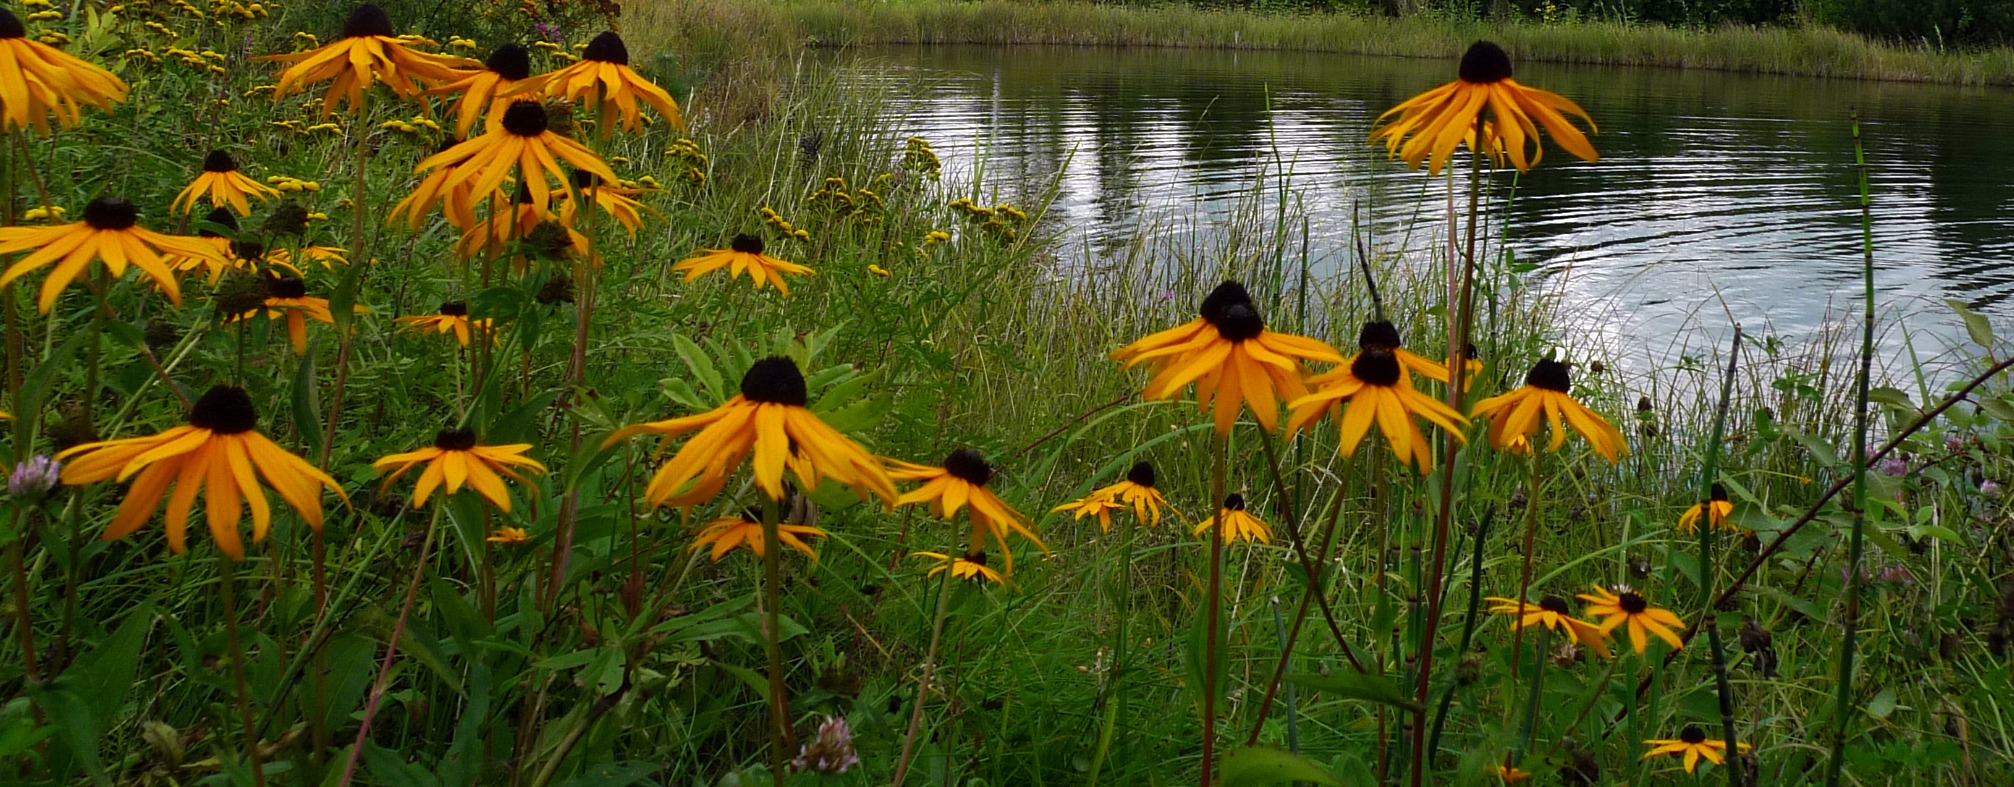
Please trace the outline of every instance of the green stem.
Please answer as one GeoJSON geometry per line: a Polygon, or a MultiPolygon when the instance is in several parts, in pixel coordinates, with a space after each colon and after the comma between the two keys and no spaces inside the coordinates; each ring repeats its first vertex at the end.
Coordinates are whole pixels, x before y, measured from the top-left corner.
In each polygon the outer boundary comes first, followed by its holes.
{"type": "Polygon", "coordinates": [[[1535,643],[1536,647],[1534,671],[1528,692],[1526,712],[1523,716],[1511,759],[1513,763],[1522,762],[1524,755],[1530,748],[1535,732],[1542,700],[1543,680],[1546,664],[1549,660],[1546,656],[1550,635],[1550,629],[1540,625],[1535,643]]]}
{"type": "MultiPolygon", "coordinates": [[[[1835,702],[1835,726],[1826,783],[1830,787],[1838,786],[1844,769],[1844,751],[1853,708],[1853,682],[1862,587],[1861,568],[1864,547],[1863,536],[1868,498],[1866,481],[1867,455],[1868,411],[1874,331],[1874,248],[1871,227],[1871,191],[1860,123],[1856,112],[1853,122],[1853,133],[1860,191],[1863,257],[1863,327],[1859,376],[1856,384],[1852,524],[1849,537],[1845,606],[1842,624],[1844,631],[1839,660],[1840,669],[1835,702]]],[[[1730,752],[1738,755],[1729,740],[1730,752]]]]}
{"type": "Polygon", "coordinates": [[[373,718],[383,698],[405,629],[413,608],[442,514],[443,501],[434,507],[399,614],[387,640],[386,650],[366,703],[358,732],[336,787],[348,787],[353,777],[364,746],[368,740],[373,718]]]}
{"type": "MultiPolygon", "coordinates": [[[[1529,457],[1528,487],[1525,510],[1526,520],[1519,591],[1516,597],[1520,603],[1529,603],[1529,592],[1533,574],[1535,540],[1542,487],[1541,473],[1543,456],[1534,445],[1529,457]]],[[[1512,676],[1514,682],[1520,677],[1522,656],[1521,645],[1525,626],[1516,626],[1513,638],[1512,663],[1512,676]]]]}
{"type": "Polygon", "coordinates": [[[1740,787],[1743,777],[1735,731],[1733,697],[1727,670],[1727,661],[1717,622],[1717,612],[1713,603],[1715,574],[1714,546],[1717,521],[1712,509],[1712,490],[1717,477],[1720,451],[1738,365],[1743,332],[1738,323],[1734,328],[1727,365],[1699,483],[1702,514],[1699,524],[1699,576],[1701,609],[1699,626],[1707,630],[1712,668],[1716,679],[1716,691],[1722,719],[1723,733],[1730,755],[1727,777],[1729,787],[1740,787]]]}
{"type": "Polygon", "coordinates": [[[923,718],[925,701],[935,673],[955,581],[952,566],[947,565],[944,570],[935,612],[933,618],[931,639],[924,659],[911,709],[911,715],[892,781],[892,787],[901,787],[913,757],[923,718]]]}
{"type": "MultiPolygon", "coordinates": [[[[1483,567],[1482,548],[1493,520],[1494,508],[1486,508],[1483,518],[1479,521],[1471,542],[1471,563],[1470,592],[1463,631],[1457,653],[1467,656],[1473,641],[1473,634],[1477,626],[1478,614],[1482,598],[1481,584],[1483,567]]],[[[1443,691],[1428,738],[1427,751],[1431,753],[1439,751],[1439,744],[1455,691],[1460,685],[1459,681],[1452,681],[1443,691]]]]}
{"type": "Polygon", "coordinates": [[[784,784],[785,768],[793,735],[780,645],[780,610],[781,596],[779,518],[778,502],[764,495],[761,520],[765,548],[762,555],[763,582],[761,599],[765,656],[767,664],[772,740],[770,761],[774,784],[780,787],[784,784]]]}
{"type": "Polygon", "coordinates": [[[244,656],[238,628],[234,589],[236,560],[228,556],[222,556],[220,582],[228,645],[231,657],[237,707],[243,726],[243,748],[251,767],[255,786],[262,787],[266,784],[259,747],[259,740],[251,708],[244,663],[244,656]]]}
{"type": "MultiPolygon", "coordinates": [[[[1208,532],[1210,546],[1205,621],[1205,649],[1202,667],[1203,699],[1201,741],[1201,787],[1211,787],[1214,773],[1214,741],[1216,729],[1217,662],[1220,643],[1218,638],[1224,533],[1223,516],[1218,512],[1216,526],[1208,532]]],[[[1212,502],[1217,506],[1216,511],[1221,513],[1226,494],[1227,441],[1225,436],[1216,436],[1212,445],[1212,502]]]]}
{"type": "Polygon", "coordinates": [[[1139,536],[1139,526],[1136,522],[1123,543],[1117,569],[1119,575],[1116,581],[1108,583],[1116,620],[1113,639],[1112,662],[1107,684],[1103,720],[1093,757],[1087,772],[1086,786],[1095,787],[1123,714],[1121,707],[1124,703],[1123,680],[1127,654],[1127,631],[1131,610],[1131,568],[1135,546],[1139,536]]]}

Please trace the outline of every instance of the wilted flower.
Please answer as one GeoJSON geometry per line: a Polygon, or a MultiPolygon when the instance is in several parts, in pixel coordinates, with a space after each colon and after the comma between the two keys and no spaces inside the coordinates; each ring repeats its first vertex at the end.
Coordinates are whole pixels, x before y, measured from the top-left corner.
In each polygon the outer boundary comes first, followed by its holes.
{"type": "Polygon", "coordinates": [[[819,726],[815,739],[802,745],[800,753],[791,761],[792,767],[800,771],[808,770],[824,774],[839,774],[858,764],[859,760],[852,741],[850,727],[844,718],[828,716],[819,726]]]}
{"type": "Polygon", "coordinates": [[[46,455],[35,455],[14,468],[8,479],[7,487],[9,494],[19,497],[37,497],[54,488],[59,480],[60,464],[46,455]]]}

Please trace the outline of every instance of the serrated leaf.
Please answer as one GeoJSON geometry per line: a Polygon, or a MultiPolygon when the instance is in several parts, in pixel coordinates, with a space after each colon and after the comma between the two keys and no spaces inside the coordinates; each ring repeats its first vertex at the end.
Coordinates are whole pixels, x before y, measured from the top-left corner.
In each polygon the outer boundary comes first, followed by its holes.
{"type": "Polygon", "coordinates": [[[1338,786],[1342,784],[1327,770],[1302,757],[1271,747],[1255,746],[1235,749],[1225,753],[1220,763],[1220,784],[1224,787],[1246,787],[1294,782],[1300,782],[1338,786]]]}
{"type": "Polygon", "coordinates": [[[1307,673],[1289,675],[1286,681],[1302,687],[1343,698],[1366,701],[1389,706],[1411,712],[1418,712],[1419,706],[1400,686],[1384,676],[1340,670],[1327,676],[1307,673]]]}

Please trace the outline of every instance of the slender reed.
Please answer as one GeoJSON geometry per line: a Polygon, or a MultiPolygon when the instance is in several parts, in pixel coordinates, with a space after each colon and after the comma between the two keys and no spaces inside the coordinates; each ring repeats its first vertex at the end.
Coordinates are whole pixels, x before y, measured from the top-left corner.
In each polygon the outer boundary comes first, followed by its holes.
{"type": "Polygon", "coordinates": [[[1827,787],[1836,787],[1840,782],[1844,766],[1844,752],[1854,704],[1853,689],[1858,626],[1861,611],[1863,540],[1868,499],[1866,472],[1870,460],[1867,455],[1868,411],[1874,335],[1874,251],[1871,214],[1871,194],[1861,125],[1856,111],[1851,123],[1860,194],[1863,264],[1862,336],[1860,365],[1855,394],[1855,407],[1852,523],[1849,536],[1845,607],[1842,621],[1843,635],[1839,653],[1839,678],[1836,690],[1833,737],[1826,781],[1827,787]]]}
{"type": "Polygon", "coordinates": [[[238,626],[238,614],[234,590],[236,569],[236,559],[221,555],[219,581],[224,612],[227,641],[230,652],[237,708],[243,727],[242,743],[256,787],[263,787],[266,783],[257,730],[251,706],[244,662],[244,653],[238,626]]]}
{"type": "Polygon", "coordinates": [[[765,548],[761,557],[763,574],[761,601],[763,639],[767,666],[772,739],[770,762],[774,784],[780,787],[784,784],[785,765],[792,734],[780,644],[781,573],[780,569],[779,504],[765,494],[760,515],[765,548]]]}
{"type": "Polygon", "coordinates": [[[415,603],[441,517],[444,502],[436,504],[428,525],[400,611],[386,644],[386,650],[368,696],[356,738],[337,783],[337,787],[348,787],[354,776],[364,746],[367,742],[373,719],[386,691],[392,667],[398,654],[399,644],[415,603]]]}
{"type": "MultiPolygon", "coordinates": [[[[1529,462],[1528,486],[1525,508],[1526,518],[1519,589],[1515,598],[1521,603],[1527,603],[1533,574],[1536,534],[1542,487],[1542,470],[1543,456],[1534,446],[1528,458],[1529,462]]],[[[1525,626],[1514,626],[1511,672],[1514,683],[1520,677],[1522,652],[1521,647],[1525,626]]]]}
{"type": "Polygon", "coordinates": [[[923,718],[925,701],[934,677],[955,582],[954,573],[948,566],[944,572],[933,620],[931,638],[918,680],[916,694],[912,701],[911,715],[891,783],[892,787],[901,787],[913,757],[923,718]]]}
{"type": "Polygon", "coordinates": [[[1216,700],[1218,691],[1216,666],[1221,645],[1218,635],[1220,608],[1224,517],[1220,514],[1227,492],[1226,468],[1228,448],[1226,437],[1218,436],[1212,442],[1212,507],[1217,519],[1216,527],[1208,531],[1210,546],[1205,622],[1205,644],[1201,678],[1203,693],[1200,786],[1209,787],[1213,783],[1216,700]]]}
{"type": "Polygon", "coordinates": [[[1699,576],[1701,611],[1697,627],[1706,629],[1725,741],[1730,758],[1726,779],[1731,787],[1740,787],[1743,780],[1735,728],[1732,689],[1728,678],[1726,655],[1718,627],[1713,589],[1716,572],[1713,553],[1717,522],[1711,508],[1727,414],[1730,406],[1743,336],[1742,327],[1737,323],[1733,329],[1728,359],[1699,481],[1700,502],[1702,514],[1699,524],[1699,576]]]}

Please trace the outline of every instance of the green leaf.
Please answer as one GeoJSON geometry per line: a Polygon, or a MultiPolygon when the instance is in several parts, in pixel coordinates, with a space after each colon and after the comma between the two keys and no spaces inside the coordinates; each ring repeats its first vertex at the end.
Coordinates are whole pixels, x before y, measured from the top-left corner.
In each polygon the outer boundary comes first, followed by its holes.
{"type": "Polygon", "coordinates": [[[1904,410],[1915,411],[1916,407],[1907,394],[1899,389],[1887,386],[1871,388],[1868,395],[1870,401],[1904,410]]]}
{"type": "Polygon", "coordinates": [[[625,787],[645,780],[653,774],[663,769],[664,765],[657,763],[605,763],[588,767],[582,774],[560,783],[559,787],[625,787]]]}
{"type": "Polygon", "coordinates": [[[320,427],[320,408],[316,391],[315,358],[319,343],[319,338],[311,342],[307,353],[298,360],[291,393],[291,412],[297,431],[307,448],[307,455],[319,455],[324,434],[320,427]]]}
{"type": "Polygon", "coordinates": [[[2003,398],[1991,396],[1985,396],[1975,399],[1976,403],[1980,409],[1997,420],[2005,422],[2014,422],[2014,407],[2010,407],[2003,398]]]}
{"type": "Polygon", "coordinates": [[[1961,317],[1971,340],[1982,348],[1991,352],[1995,338],[1990,322],[1986,317],[1971,310],[1961,300],[1947,298],[1946,303],[1961,317]]]}
{"type": "Polygon", "coordinates": [[[1893,689],[1884,687],[1869,701],[1866,707],[1866,713],[1878,719],[1885,719],[1895,711],[1897,706],[1897,698],[1893,689]]]}
{"type": "Polygon", "coordinates": [[[1348,699],[1361,700],[1389,706],[1411,712],[1417,712],[1420,706],[1396,683],[1384,676],[1341,670],[1329,675],[1302,673],[1290,675],[1286,678],[1289,682],[1302,687],[1348,699]]]}
{"type": "Polygon", "coordinates": [[[1225,787],[1245,787],[1293,782],[1309,782],[1322,785],[1341,785],[1342,783],[1326,770],[1304,758],[1281,750],[1268,747],[1246,747],[1229,751],[1223,756],[1220,766],[1220,783],[1225,787]]]}
{"type": "Polygon", "coordinates": [[[97,751],[96,721],[86,703],[74,693],[60,688],[31,689],[35,703],[46,712],[50,721],[57,729],[58,739],[97,785],[108,787],[113,783],[97,751]]]}
{"type": "Polygon", "coordinates": [[[439,782],[427,769],[417,764],[405,762],[398,753],[369,741],[365,741],[361,759],[375,781],[388,787],[438,787],[439,782]]]}
{"type": "Polygon", "coordinates": [[[720,372],[702,348],[681,334],[673,334],[672,339],[675,352],[702,385],[700,393],[706,399],[714,402],[723,401],[728,397],[720,372]]]}

